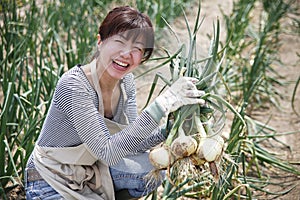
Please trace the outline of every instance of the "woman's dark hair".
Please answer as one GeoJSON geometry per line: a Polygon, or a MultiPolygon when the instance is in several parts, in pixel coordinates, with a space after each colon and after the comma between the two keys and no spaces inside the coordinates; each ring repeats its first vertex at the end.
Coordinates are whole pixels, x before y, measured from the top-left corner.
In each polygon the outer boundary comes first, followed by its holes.
{"type": "Polygon", "coordinates": [[[154,32],[152,23],[148,16],[128,6],[120,6],[122,7],[117,7],[110,11],[105,18],[99,28],[99,33],[102,41],[114,35],[119,33],[128,31],[127,35],[131,38],[135,39],[140,36],[144,38],[146,43],[145,46],[143,60],[141,61],[145,61],[149,59],[153,51],[154,45],[154,32]]]}

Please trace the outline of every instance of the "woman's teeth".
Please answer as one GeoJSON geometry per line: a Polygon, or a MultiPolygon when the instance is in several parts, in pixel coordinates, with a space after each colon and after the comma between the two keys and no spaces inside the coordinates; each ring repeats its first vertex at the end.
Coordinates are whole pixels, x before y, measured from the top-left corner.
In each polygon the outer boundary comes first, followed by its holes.
{"type": "Polygon", "coordinates": [[[129,65],[129,64],[121,62],[121,61],[114,60],[114,62],[118,65],[122,67],[128,67],[129,65]]]}

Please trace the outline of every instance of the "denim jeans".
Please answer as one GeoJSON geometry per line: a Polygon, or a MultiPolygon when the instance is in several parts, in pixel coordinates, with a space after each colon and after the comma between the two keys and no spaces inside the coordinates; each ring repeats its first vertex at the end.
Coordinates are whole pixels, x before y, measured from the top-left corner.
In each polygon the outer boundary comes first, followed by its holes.
{"type": "Polygon", "coordinates": [[[132,155],[129,155],[119,161],[117,164],[110,167],[110,173],[113,180],[114,188],[116,192],[122,190],[128,190],[129,194],[133,197],[140,197],[144,196],[148,194],[160,186],[161,182],[164,177],[164,172],[159,172],[154,176],[147,176],[154,169],[149,159],[149,155],[148,151],[143,153],[140,153],[132,155]],[[161,179],[156,179],[158,177],[161,179]]]}
{"type": "Polygon", "coordinates": [[[26,195],[26,199],[29,200],[60,200],[64,199],[61,195],[52,188],[46,181],[42,180],[36,180],[38,181],[27,182],[27,180],[25,185],[26,195]]]}
{"type": "MultiPolygon", "coordinates": [[[[129,173],[121,171],[119,171],[113,168],[110,168],[110,172],[113,180],[114,188],[115,192],[126,189],[132,197],[136,197],[136,198],[144,196],[150,193],[161,185],[161,181],[155,181],[150,179],[146,179],[145,176],[148,175],[148,172],[142,173],[129,173]]],[[[159,176],[164,177],[164,175],[161,171],[159,176]]]]}

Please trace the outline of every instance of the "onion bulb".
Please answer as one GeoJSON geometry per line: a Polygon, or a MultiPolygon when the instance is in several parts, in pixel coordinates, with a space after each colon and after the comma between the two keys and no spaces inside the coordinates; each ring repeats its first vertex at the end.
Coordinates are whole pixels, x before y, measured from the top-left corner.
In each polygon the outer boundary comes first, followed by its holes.
{"type": "Polygon", "coordinates": [[[149,155],[149,159],[152,165],[157,169],[165,169],[173,163],[174,161],[173,155],[171,153],[165,146],[160,146],[162,147],[154,148],[154,149],[150,151],[149,155]]]}
{"type": "Polygon", "coordinates": [[[199,158],[202,159],[204,158],[207,162],[212,162],[218,159],[222,153],[224,144],[224,140],[220,135],[216,134],[214,134],[212,130],[208,125],[207,128],[207,132],[210,134],[207,134],[205,129],[199,117],[195,117],[195,122],[198,132],[200,136],[200,142],[196,153],[199,158]]]}
{"type": "Polygon", "coordinates": [[[175,158],[181,158],[189,156],[194,153],[196,152],[197,148],[198,145],[196,140],[191,136],[186,136],[181,126],[178,129],[178,137],[173,141],[171,145],[171,149],[172,153],[177,157],[175,158]]]}
{"type": "Polygon", "coordinates": [[[210,136],[205,138],[201,138],[201,140],[197,150],[197,154],[199,157],[203,157],[207,162],[211,162],[217,160],[220,156],[222,153],[223,149],[224,141],[222,137],[218,135],[213,135],[215,136],[210,136]]]}

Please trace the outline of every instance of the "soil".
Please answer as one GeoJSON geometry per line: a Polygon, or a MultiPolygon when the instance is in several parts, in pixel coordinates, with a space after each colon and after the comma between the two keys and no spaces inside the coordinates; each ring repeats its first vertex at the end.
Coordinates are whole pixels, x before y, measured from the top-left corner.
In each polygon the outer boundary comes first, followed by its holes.
{"type": "MultiPolygon", "coordinates": [[[[275,144],[275,146],[270,146],[270,151],[273,151],[285,160],[291,163],[300,170],[300,117],[293,110],[291,104],[291,100],[296,81],[300,75],[299,57],[296,53],[300,53],[300,40],[299,35],[295,34],[281,34],[281,47],[278,53],[282,61],[282,65],[274,65],[274,67],[282,77],[280,80],[285,84],[277,87],[282,97],[279,101],[280,109],[272,105],[267,105],[262,109],[255,111],[252,116],[256,119],[276,129],[277,133],[293,132],[294,131],[298,133],[277,137],[280,141],[284,142],[287,146],[275,144]]],[[[221,21],[221,38],[224,37],[226,32],[224,30],[225,24],[222,20],[222,16],[220,8],[227,14],[231,13],[233,0],[202,0],[201,16],[206,16],[200,30],[200,37],[197,39],[201,46],[200,56],[205,56],[209,45],[207,34],[212,35],[213,31],[212,23],[219,17],[221,21]]],[[[275,187],[273,186],[268,189],[274,192],[283,191],[289,188],[282,187],[286,183],[291,183],[290,187],[295,186],[290,192],[283,196],[273,195],[265,195],[260,199],[300,200],[300,177],[280,171],[276,171],[280,174],[270,173],[270,178],[275,182],[282,183],[275,187]]],[[[145,91],[149,91],[155,73],[159,71],[165,74],[169,74],[164,69],[160,69],[137,80],[137,101],[140,111],[145,104],[146,100],[145,91]]],[[[181,38],[186,38],[187,33],[183,18],[179,18],[174,22],[172,26],[181,38]]],[[[9,199],[25,199],[23,188],[18,187],[9,194],[9,199]]],[[[193,5],[190,9],[186,10],[188,19],[191,23],[194,21],[197,11],[197,5],[193,5]]],[[[300,88],[298,88],[294,106],[296,111],[300,114],[300,88]]],[[[282,26],[291,27],[291,22],[287,20],[282,26]]],[[[296,3],[299,5],[299,1],[296,3]]]]}

